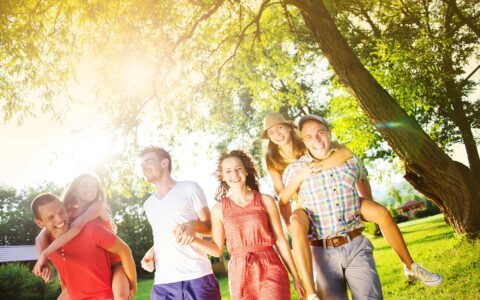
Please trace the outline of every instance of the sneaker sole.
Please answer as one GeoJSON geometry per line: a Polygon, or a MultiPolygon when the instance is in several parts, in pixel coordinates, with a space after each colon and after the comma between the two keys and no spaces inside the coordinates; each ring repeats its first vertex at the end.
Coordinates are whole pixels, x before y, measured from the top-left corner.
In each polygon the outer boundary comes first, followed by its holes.
{"type": "Polygon", "coordinates": [[[443,279],[441,276],[438,280],[429,282],[423,282],[425,285],[431,287],[440,285],[443,281],[443,279]]]}

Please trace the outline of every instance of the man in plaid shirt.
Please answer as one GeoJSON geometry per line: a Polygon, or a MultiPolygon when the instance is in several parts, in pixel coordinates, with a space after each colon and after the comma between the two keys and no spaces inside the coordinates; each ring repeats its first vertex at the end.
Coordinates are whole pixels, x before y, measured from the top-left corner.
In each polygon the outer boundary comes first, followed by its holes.
{"type": "Polygon", "coordinates": [[[306,115],[300,119],[298,127],[301,132],[303,140],[308,149],[308,153],[287,167],[283,175],[283,182],[286,187],[293,182],[298,185],[298,199],[291,204],[298,208],[302,208],[306,213],[310,221],[310,229],[308,235],[312,252],[313,266],[317,288],[322,299],[347,299],[347,283],[352,293],[353,299],[382,299],[382,289],[372,253],[374,248],[369,240],[361,234],[363,227],[359,216],[360,202],[360,197],[357,189],[368,194],[371,193],[367,177],[367,172],[358,156],[354,155],[343,163],[337,164],[331,162],[330,155],[335,151],[332,146],[330,130],[327,123],[320,117],[316,115],[306,115]],[[313,168],[321,172],[305,172],[305,168],[313,168]]]}

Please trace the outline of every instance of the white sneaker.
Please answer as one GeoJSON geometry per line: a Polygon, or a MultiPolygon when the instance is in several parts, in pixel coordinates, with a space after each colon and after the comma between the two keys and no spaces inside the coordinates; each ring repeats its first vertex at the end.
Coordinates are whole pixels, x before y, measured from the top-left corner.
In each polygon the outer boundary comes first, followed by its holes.
{"type": "Polygon", "coordinates": [[[421,281],[427,286],[436,286],[442,283],[443,279],[441,275],[434,273],[431,272],[426,269],[420,265],[414,262],[411,266],[411,270],[407,270],[409,269],[404,265],[404,271],[405,275],[407,278],[408,282],[412,282],[417,279],[421,281]]]}
{"type": "Polygon", "coordinates": [[[320,300],[320,298],[315,294],[311,294],[307,296],[307,300],[320,300]]]}

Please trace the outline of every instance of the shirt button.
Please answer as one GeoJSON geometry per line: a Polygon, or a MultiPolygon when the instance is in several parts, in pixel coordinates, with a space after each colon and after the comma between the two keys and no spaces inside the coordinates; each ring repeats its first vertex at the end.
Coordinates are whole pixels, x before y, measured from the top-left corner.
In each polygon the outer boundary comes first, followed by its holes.
{"type": "Polygon", "coordinates": [[[340,222],[343,220],[339,219],[337,220],[340,222]]]}
{"type": "Polygon", "coordinates": [[[336,203],[336,206],[339,206],[339,203],[336,203]]]}
{"type": "Polygon", "coordinates": [[[332,189],[335,191],[336,191],[336,188],[332,189]]]}

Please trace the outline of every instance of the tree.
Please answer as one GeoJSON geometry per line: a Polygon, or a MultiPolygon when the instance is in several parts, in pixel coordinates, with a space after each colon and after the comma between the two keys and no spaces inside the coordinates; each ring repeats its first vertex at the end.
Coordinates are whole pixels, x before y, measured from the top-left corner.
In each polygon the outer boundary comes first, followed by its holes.
{"type": "MultiPolygon", "coordinates": [[[[142,113],[157,111],[157,125],[167,132],[179,128],[183,130],[206,129],[205,120],[216,130],[221,130],[225,124],[233,123],[238,111],[262,111],[269,107],[288,112],[290,116],[327,109],[328,105],[316,101],[307,77],[294,76],[310,69],[311,77],[317,75],[308,63],[318,61],[317,45],[328,60],[338,80],[353,96],[375,130],[366,144],[380,145],[379,134],[404,163],[407,180],[417,189],[434,201],[443,211],[457,232],[476,233],[480,227],[479,181],[474,148],[475,140],[470,132],[479,108],[465,104],[462,97],[469,89],[460,89],[451,74],[456,73],[451,60],[455,52],[442,52],[443,72],[451,77],[442,78],[445,88],[451,83],[451,92],[444,100],[451,106],[446,114],[450,119],[445,128],[452,130],[452,123],[457,126],[471,158],[471,169],[450,159],[442,148],[452,141],[443,136],[438,137],[438,145],[418,123],[426,127],[444,117],[430,117],[438,111],[423,108],[414,113],[408,108],[415,105],[395,100],[402,94],[393,87],[384,88],[365,66],[372,67],[374,63],[363,63],[358,59],[373,51],[366,47],[354,51],[339,30],[346,27],[338,27],[324,1],[303,0],[267,1],[219,1],[161,1],[157,3],[101,1],[77,6],[74,1],[65,4],[75,16],[72,20],[83,20],[69,29],[82,45],[104,54],[105,60],[100,63],[110,84],[102,86],[98,93],[108,100],[103,107],[114,115],[124,128],[137,127],[142,118],[142,113]],[[119,77],[121,69],[118,58],[125,54],[138,56],[144,49],[148,55],[142,55],[155,69],[151,84],[135,93],[126,89],[119,77]]],[[[448,1],[445,11],[451,22],[445,24],[447,50],[455,45],[452,41],[460,36],[470,37],[471,34],[459,35],[456,27],[462,22],[461,31],[475,32],[476,24],[471,12],[476,10],[474,5],[459,5],[454,1],[448,1]]],[[[364,15],[374,34],[383,33],[373,17],[369,19],[364,15]]],[[[244,128],[248,135],[254,136],[259,130],[258,125],[244,128]]],[[[378,75],[385,68],[378,64],[376,75],[392,81],[392,77],[378,75]]],[[[383,41],[387,50],[391,45],[378,38],[378,45],[383,41]]],[[[376,48],[379,57],[386,57],[376,48]]],[[[438,100],[424,103],[426,107],[438,100]]],[[[130,141],[135,141],[135,133],[130,141]]]]}
{"type": "Polygon", "coordinates": [[[415,188],[430,198],[440,207],[456,231],[460,233],[474,233],[480,231],[480,204],[477,199],[480,195],[480,179],[476,178],[472,170],[459,163],[454,161],[439,148],[435,143],[420,127],[398,104],[386,90],[380,85],[359,60],[338,30],[323,1],[286,1],[301,10],[304,17],[322,51],[328,59],[340,80],[355,97],[363,110],[373,124],[385,124],[394,123],[402,125],[395,127],[377,126],[377,129],[387,141],[390,146],[405,164],[406,178],[415,188]],[[412,145],[412,141],[416,141],[417,145],[412,145]]]}

